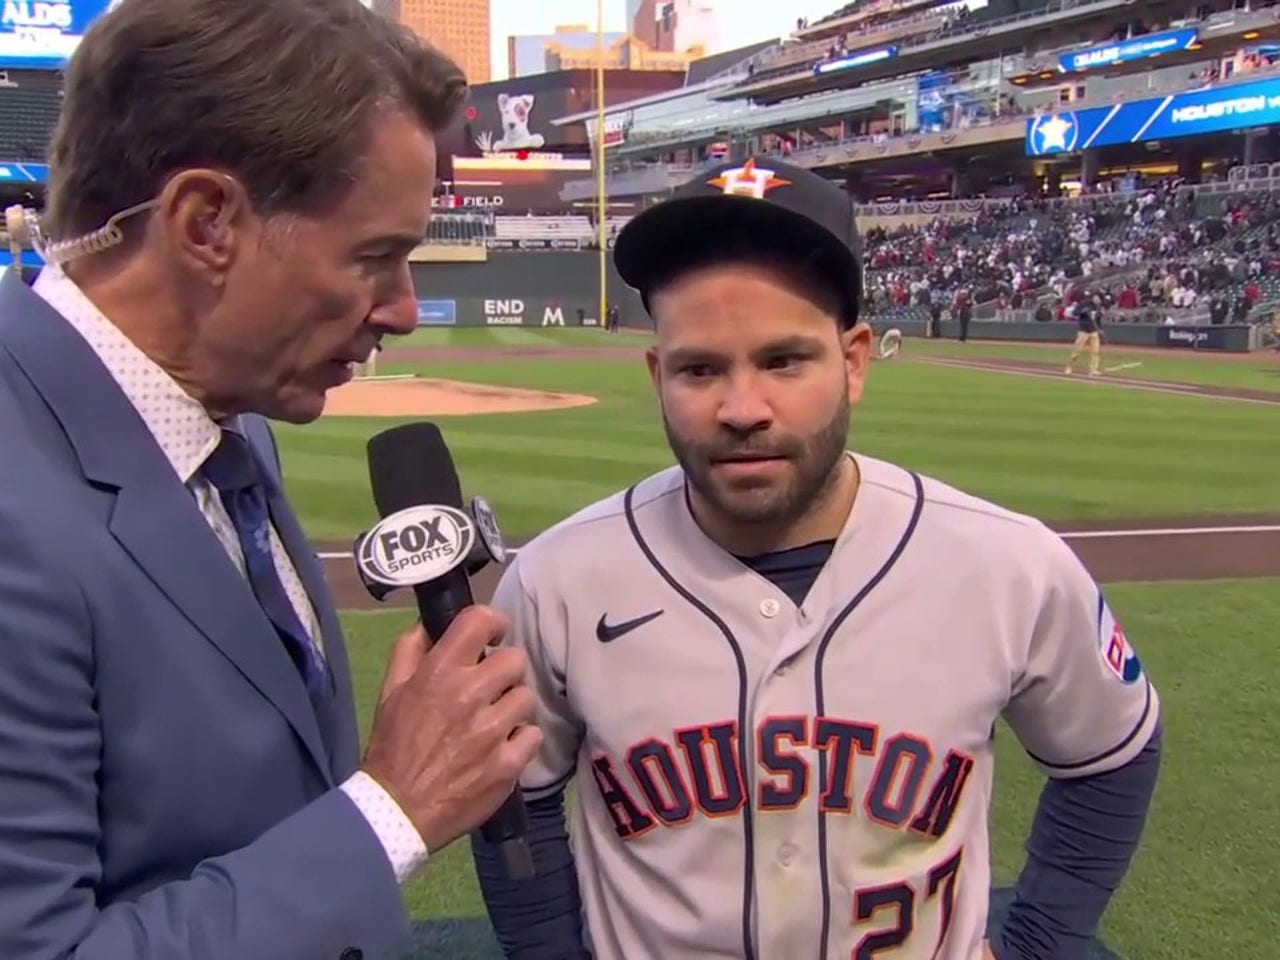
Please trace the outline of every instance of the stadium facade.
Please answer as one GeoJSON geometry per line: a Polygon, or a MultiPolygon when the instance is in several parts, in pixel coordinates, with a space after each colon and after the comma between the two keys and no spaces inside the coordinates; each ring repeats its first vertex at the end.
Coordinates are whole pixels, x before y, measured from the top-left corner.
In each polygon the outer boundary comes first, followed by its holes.
{"type": "MultiPolygon", "coordinates": [[[[1128,3],[1123,0],[873,0],[848,5],[775,44],[732,59],[711,76],[692,70],[683,88],[610,106],[605,121],[612,141],[607,192],[614,197],[656,198],[719,158],[773,153],[841,180],[861,202],[1010,195],[1060,196],[1117,176],[1176,174],[1189,183],[1222,175],[1231,165],[1267,163],[1278,157],[1269,126],[1280,119],[1280,8],[1273,4],[1128,3]]],[[[581,127],[588,142],[594,137],[596,116],[586,111],[555,118],[558,126],[581,127]]],[[[593,198],[596,185],[588,178],[571,185],[572,200],[593,198]]]]}

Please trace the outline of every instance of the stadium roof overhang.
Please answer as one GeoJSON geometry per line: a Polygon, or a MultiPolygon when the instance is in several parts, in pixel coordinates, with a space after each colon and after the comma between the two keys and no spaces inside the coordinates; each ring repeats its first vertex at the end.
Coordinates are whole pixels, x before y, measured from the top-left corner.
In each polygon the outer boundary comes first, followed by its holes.
{"type": "Polygon", "coordinates": [[[934,7],[945,5],[950,0],[881,0],[881,2],[866,4],[856,11],[843,16],[820,21],[802,29],[796,31],[791,35],[794,40],[808,42],[819,39],[839,37],[849,30],[870,19],[888,13],[906,15],[934,7]]]}

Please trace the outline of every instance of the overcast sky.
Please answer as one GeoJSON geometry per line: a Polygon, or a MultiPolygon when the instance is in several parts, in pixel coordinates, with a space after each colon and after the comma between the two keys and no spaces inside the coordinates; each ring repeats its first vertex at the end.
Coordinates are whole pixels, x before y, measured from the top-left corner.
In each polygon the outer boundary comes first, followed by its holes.
{"type": "MultiPolygon", "coordinates": [[[[550,34],[557,25],[582,24],[595,30],[597,0],[491,0],[492,50],[493,80],[505,79],[507,68],[507,37],[511,35],[550,34]]],[[[793,0],[787,3],[776,0],[719,0],[721,49],[726,50],[771,38],[781,37],[792,30],[798,17],[806,16],[814,20],[842,6],[840,0],[793,0]]],[[[604,0],[604,31],[609,32],[624,30],[626,0],[604,0]]]]}

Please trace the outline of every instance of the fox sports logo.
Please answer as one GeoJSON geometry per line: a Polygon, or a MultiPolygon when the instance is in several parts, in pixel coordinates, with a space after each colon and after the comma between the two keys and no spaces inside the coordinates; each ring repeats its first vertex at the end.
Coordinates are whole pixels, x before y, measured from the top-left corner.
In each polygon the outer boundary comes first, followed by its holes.
{"type": "Polygon", "coordinates": [[[475,524],[467,513],[453,507],[440,505],[422,505],[401,510],[382,519],[364,536],[358,551],[357,562],[361,570],[370,580],[390,586],[410,586],[431,581],[447,573],[467,559],[475,540],[475,524]]]}

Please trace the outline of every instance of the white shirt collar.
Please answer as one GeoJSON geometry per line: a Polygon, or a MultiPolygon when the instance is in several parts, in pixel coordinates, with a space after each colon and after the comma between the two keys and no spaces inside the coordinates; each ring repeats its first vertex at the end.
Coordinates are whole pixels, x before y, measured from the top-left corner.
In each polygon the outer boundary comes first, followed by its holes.
{"type": "Polygon", "coordinates": [[[190,481],[221,440],[221,428],[197,401],[184,391],[178,383],[130,340],[103,314],[58,266],[50,264],[43,267],[32,289],[67,321],[86,341],[133,406],[184,484],[190,481]]]}

